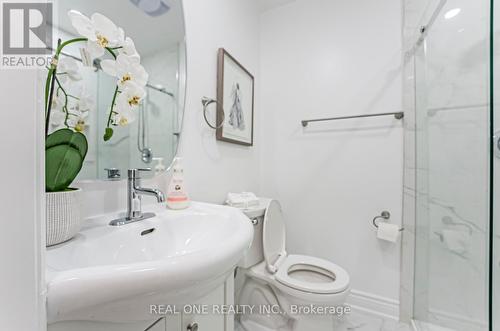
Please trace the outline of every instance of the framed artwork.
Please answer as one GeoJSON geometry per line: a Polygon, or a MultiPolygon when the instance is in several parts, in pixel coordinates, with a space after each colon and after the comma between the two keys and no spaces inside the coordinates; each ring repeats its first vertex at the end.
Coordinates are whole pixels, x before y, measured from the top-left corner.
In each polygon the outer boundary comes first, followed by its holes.
{"type": "Polygon", "coordinates": [[[219,140],[249,146],[253,146],[254,90],[254,76],[247,70],[233,57],[224,49],[220,48],[218,54],[217,100],[217,123],[223,123],[216,131],[216,138],[219,140]]]}

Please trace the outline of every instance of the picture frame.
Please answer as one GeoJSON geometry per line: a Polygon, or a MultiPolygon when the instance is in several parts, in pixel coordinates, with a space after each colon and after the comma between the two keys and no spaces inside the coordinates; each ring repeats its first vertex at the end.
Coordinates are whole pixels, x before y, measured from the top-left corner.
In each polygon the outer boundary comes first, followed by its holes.
{"type": "Polygon", "coordinates": [[[220,48],[218,52],[217,93],[217,122],[222,124],[216,129],[216,139],[218,140],[246,146],[253,146],[254,118],[254,76],[223,48],[220,48]]]}

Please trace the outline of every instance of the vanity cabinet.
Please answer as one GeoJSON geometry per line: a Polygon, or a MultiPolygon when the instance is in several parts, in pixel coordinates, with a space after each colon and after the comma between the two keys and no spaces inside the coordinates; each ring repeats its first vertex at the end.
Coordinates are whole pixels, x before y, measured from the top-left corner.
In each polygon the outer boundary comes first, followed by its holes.
{"type": "Polygon", "coordinates": [[[232,271],[224,282],[215,289],[203,297],[186,306],[185,310],[182,306],[177,308],[178,313],[164,316],[159,316],[146,322],[126,323],[92,322],[88,321],[66,321],[48,325],[47,331],[234,331],[234,315],[216,313],[222,307],[228,307],[234,304],[234,279],[232,271]]]}
{"type": "Polygon", "coordinates": [[[224,283],[207,295],[191,304],[186,306],[187,310],[175,315],[170,315],[165,317],[166,323],[166,331],[234,331],[234,314],[221,314],[217,312],[223,307],[228,307],[234,304],[234,278],[232,272],[224,283]],[[202,312],[203,308],[206,311],[202,312]]]}

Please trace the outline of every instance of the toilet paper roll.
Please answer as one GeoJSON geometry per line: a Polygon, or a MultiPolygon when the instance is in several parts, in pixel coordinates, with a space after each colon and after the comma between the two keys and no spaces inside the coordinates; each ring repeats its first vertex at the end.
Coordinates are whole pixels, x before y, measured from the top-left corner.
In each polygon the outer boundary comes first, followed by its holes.
{"type": "Polygon", "coordinates": [[[383,240],[395,243],[397,241],[400,233],[398,225],[389,223],[380,222],[378,225],[377,238],[383,240]]]}

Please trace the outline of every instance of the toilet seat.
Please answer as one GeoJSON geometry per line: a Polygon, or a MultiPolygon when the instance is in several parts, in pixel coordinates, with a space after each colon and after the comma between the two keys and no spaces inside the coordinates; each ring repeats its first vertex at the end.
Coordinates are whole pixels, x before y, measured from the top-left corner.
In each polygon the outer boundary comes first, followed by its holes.
{"type": "Polygon", "coordinates": [[[264,216],[263,231],[263,253],[267,266],[268,271],[274,274],[278,271],[279,266],[283,262],[287,255],[285,248],[286,246],[286,238],[285,225],[280,204],[275,200],[271,200],[267,208],[264,216]]]}
{"type": "Polygon", "coordinates": [[[288,255],[280,266],[275,276],[277,281],[285,285],[298,290],[311,293],[326,294],[332,294],[342,292],[349,288],[349,277],[347,272],[342,268],[337,265],[326,260],[314,257],[301,255],[288,255]],[[301,272],[304,277],[314,279],[318,275],[325,279],[322,281],[303,280],[293,276],[293,272],[301,272]]]}
{"type": "Polygon", "coordinates": [[[263,251],[267,270],[275,276],[276,281],[283,285],[303,292],[319,294],[333,294],[342,292],[347,290],[349,286],[349,277],[346,271],[337,265],[326,260],[309,256],[299,255],[288,255],[285,249],[286,243],[285,224],[279,202],[275,200],[271,200],[264,216],[263,233],[263,251]],[[300,273],[300,277],[296,276],[300,273]]]}

